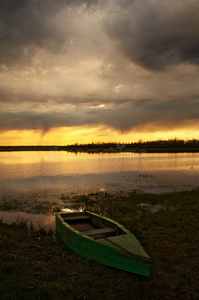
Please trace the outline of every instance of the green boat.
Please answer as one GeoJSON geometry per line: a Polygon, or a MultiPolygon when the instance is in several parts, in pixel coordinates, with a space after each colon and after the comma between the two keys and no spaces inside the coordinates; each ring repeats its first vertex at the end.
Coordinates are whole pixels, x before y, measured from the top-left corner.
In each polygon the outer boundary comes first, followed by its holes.
{"type": "Polygon", "coordinates": [[[91,212],[85,211],[86,212],[70,213],[55,213],[56,223],[56,229],[61,238],[66,245],[75,252],[83,256],[97,261],[103,264],[119,269],[145,276],[149,276],[149,270],[150,258],[134,235],[123,226],[120,224],[110,219],[91,212]]]}

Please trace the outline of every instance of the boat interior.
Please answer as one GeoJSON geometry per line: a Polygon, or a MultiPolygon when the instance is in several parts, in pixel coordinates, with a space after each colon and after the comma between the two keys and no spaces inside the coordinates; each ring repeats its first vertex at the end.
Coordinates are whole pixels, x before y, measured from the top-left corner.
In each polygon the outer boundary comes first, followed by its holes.
{"type": "Polygon", "coordinates": [[[104,219],[85,212],[86,213],[77,213],[61,214],[61,216],[65,222],[75,229],[76,230],[96,240],[97,239],[126,234],[123,230],[122,230],[115,224],[109,221],[104,219]]]}

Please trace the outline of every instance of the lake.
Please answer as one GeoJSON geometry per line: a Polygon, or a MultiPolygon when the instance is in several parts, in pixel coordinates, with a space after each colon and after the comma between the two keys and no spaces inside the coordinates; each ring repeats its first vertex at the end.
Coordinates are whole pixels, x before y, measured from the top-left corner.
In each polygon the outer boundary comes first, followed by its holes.
{"type": "MultiPolygon", "coordinates": [[[[38,219],[44,207],[49,207],[49,214],[52,213],[52,208],[58,206],[63,205],[63,197],[70,199],[76,195],[83,195],[93,193],[126,193],[134,191],[142,193],[166,193],[176,191],[190,190],[199,187],[199,153],[193,153],[106,153],[104,154],[72,153],[64,151],[42,151],[28,152],[19,151],[17,152],[0,152],[0,217],[11,219],[12,211],[19,211],[24,214],[31,213],[38,214],[38,219]]],[[[70,200],[67,207],[70,208],[70,200]]]]}

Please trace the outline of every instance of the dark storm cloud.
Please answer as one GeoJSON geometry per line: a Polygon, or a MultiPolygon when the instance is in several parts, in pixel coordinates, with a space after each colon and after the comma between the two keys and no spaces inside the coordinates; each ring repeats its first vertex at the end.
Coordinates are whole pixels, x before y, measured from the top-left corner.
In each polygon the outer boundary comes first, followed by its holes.
{"type": "Polygon", "coordinates": [[[10,0],[4,1],[6,0],[1,0],[0,3],[0,10],[5,12],[10,13],[17,11],[17,10],[22,8],[26,6],[28,3],[28,1],[26,0],[17,0],[19,1],[14,0],[10,0]]]}
{"type": "Polygon", "coordinates": [[[171,101],[166,101],[161,103],[158,101],[153,101],[148,99],[144,99],[128,106],[120,107],[110,111],[106,110],[100,117],[101,121],[106,125],[121,132],[128,132],[132,130],[137,130],[135,131],[143,130],[156,131],[154,130],[172,129],[180,127],[186,124],[186,122],[190,120],[194,120],[196,125],[199,121],[199,108],[198,106],[199,94],[196,99],[192,102],[185,99],[174,99],[171,101]]]}
{"type": "Polygon", "coordinates": [[[144,99],[139,103],[132,104],[127,106],[120,107],[113,109],[102,109],[96,108],[92,109],[84,108],[71,109],[65,112],[51,112],[47,113],[25,112],[13,113],[9,112],[5,113],[0,113],[0,125],[1,131],[16,129],[40,129],[46,132],[51,128],[60,127],[67,127],[85,125],[104,125],[122,132],[128,132],[131,130],[141,130],[143,129],[152,131],[157,129],[160,130],[166,129],[179,128],[185,125],[189,126],[189,121],[194,121],[196,126],[199,121],[199,107],[197,106],[199,95],[194,97],[195,101],[189,103],[187,100],[176,99],[173,101],[161,103],[161,104],[156,101],[151,101],[144,99]]]}
{"type": "MultiPolygon", "coordinates": [[[[198,32],[199,24],[199,3],[196,1],[162,0],[156,1],[148,0],[146,1],[127,1],[124,9],[118,10],[120,11],[106,20],[104,27],[110,38],[114,40],[117,47],[132,61],[148,69],[157,70],[161,70],[168,66],[186,62],[194,64],[199,64],[199,36],[198,32]]],[[[120,3],[124,2],[121,0],[120,3]]]]}
{"type": "Polygon", "coordinates": [[[44,132],[46,132],[51,128],[67,126],[66,127],[86,125],[95,123],[93,118],[90,119],[88,115],[84,115],[84,113],[78,114],[77,112],[69,113],[71,112],[65,113],[58,112],[42,113],[34,113],[29,111],[25,112],[13,113],[10,112],[6,113],[0,113],[0,131],[9,130],[22,130],[39,129],[44,132]]]}
{"type": "Polygon", "coordinates": [[[8,1],[4,0],[0,2],[0,35],[1,39],[0,48],[0,63],[9,66],[15,64],[25,63],[29,63],[29,59],[31,61],[37,49],[38,48],[42,48],[44,45],[49,47],[50,49],[59,42],[54,32],[55,30],[54,25],[47,21],[50,21],[51,15],[54,11],[50,9],[45,10],[43,5],[40,9],[36,1],[18,1],[10,0],[8,1]],[[52,35],[55,38],[52,45],[51,39],[52,35]]]}
{"type": "Polygon", "coordinates": [[[118,47],[126,57],[147,69],[158,70],[163,70],[166,66],[178,64],[182,62],[194,63],[199,64],[199,37],[198,33],[199,23],[199,5],[198,1],[190,0],[169,0],[165,1],[161,0],[155,1],[150,0],[134,1],[116,0],[112,2],[91,0],[0,0],[0,64],[8,66],[23,64],[30,64],[39,48],[55,54],[68,52],[71,37],[75,35],[72,18],[73,11],[69,10],[66,12],[64,29],[59,27],[58,21],[59,15],[64,9],[71,8],[77,9],[84,6],[88,11],[91,6],[96,10],[100,10],[107,13],[102,19],[102,26],[110,38],[115,41],[115,47],[118,47]]]}
{"type": "Polygon", "coordinates": [[[66,14],[65,27],[64,32],[60,28],[57,21],[55,19],[64,8],[79,6],[85,5],[86,9],[96,4],[98,1],[80,0],[0,0],[0,65],[8,66],[24,64],[30,64],[38,49],[45,49],[45,51],[51,52],[57,54],[61,52],[67,52],[70,39],[73,30],[70,20],[70,13],[66,14]]]}
{"type": "Polygon", "coordinates": [[[121,132],[127,132],[131,130],[146,130],[176,129],[191,121],[198,125],[199,117],[199,87],[197,78],[199,69],[199,2],[190,0],[176,1],[166,0],[114,0],[110,1],[62,0],[0,0],[0,108],[4,110],[0,114],[0,131],[16,129],[40,129],[45,132],[54,127],[62,127],[98,125],[103,125],[121,132]]]}
{"type": "Polygon", "coordinates": [[[39,108],[40,105],[45,105],[47,108],[54,105],[59,105],[60,107],[63,105],[74,105],[78,107],[89,106],[93,106],[93,107],[101,105],[103,101],[105,101],[107,105],[120,106],[132,101],[128,98],[117,99],[119,100],[108,98],[102,100],[102,96],[97,93],[88,94],[84,95],[78,96],[67,95],[67,90],[64,95],[55,95],[53,96],[49,93],[34,93],[26,91],[25,92],[17,91],[12,91],[5,87],[0,86],[0,104],[5,104],[17,105],[15,106],[22,104],[27,103],[33,107],[39,108]]]}

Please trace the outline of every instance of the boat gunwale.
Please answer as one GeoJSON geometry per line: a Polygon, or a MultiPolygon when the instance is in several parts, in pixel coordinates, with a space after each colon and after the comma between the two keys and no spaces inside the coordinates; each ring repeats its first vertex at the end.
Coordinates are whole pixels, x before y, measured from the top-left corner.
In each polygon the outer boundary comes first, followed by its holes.
{"type": "MultiPolygon", "coordinates": [[[[61,215],[64,213],[59,212],[61,213],[55,213],[56,217],[57,215],[59,219],[63,225],[64,226],[69,230],[70,230],[77,235],[83,238],[85,238],[93,242],[94,243],[104,247],[107,249],[107,247],[110,248],[110,246],[102,244],[98,242],[101,239],[97,240],[96,240],[86,235],[82,232],[77,230],[73,227],[71,226],[65,221],[64,220],[61,215]]],[[[132,238],[136,240],[140,245],[143,248],[142,246],[133,233],[131,233],[128,229],[118,222],[108,218],[89,211],[82,211],[84,212],[95,216],[99,218],[99,217],[117,225],[121,230],[125,231],[126,234],[123,235],[128,236],[132,239],[132,238]]],[[[140,260],[144,263],[151,263],[151,260],[149,256],[147,257],[139,256],[124,251],[125,249],[120,248],[119,244],[118,247],[118,249],[114,248],[111,247],[112,251],[117,252],[119,251],[122,255],[131,257],[135,259],[140,260]]],[[[112,241],[108,239],[110,238],[101,238],[111,242],[112,241]]]]}
{"type": "MultiPolygon", "coordinates": [[[[121,224],[116,221],[115,221],[111,219],[97,214],[89,211],[82,211],[84,212],[98,218],[103,219],[109,222],[114,224],[115,225],[120,229],[125,232],[125,234],[129,235],[133,238],[137,240],[135,236],[125,227],[121,224]]],[[[67,224],[67,220],[65,221],[62,217],[61,215],[66,213],[59,212],[61,213],[55,213],[55,215],[58,215],[62,221],[62,223],[65,223],[69,229],[72,229],[72,231],[80,235],[88,238],[92,240],[94,240],[93,239],[86,235],[82,232],[77,230],[68,223],[67,224]]]]}
{"type": "Polygon", "coordinates": [[[77,230],[73,227],[70,225],[65,221],[64,220],[61,215],[61,213],[56,213],[55,215],[57,216],[65,227],[72,231],[76,234],[83,237],[93,241],[96,241],[94,240],[88,236],[84,234],[83,233],[83,232],[77,230]]]}
{"type": "MultiPolygon", "coordinates": [[[[59,219],[63,225],[66,229],[71,231],[75,234],[81,238],[87,239],[91,242],[97,244],[95,245],[100,245],[101,248],[108,249],[112,249],[110,250],[116,253],[120,252],[120,255],[127,256],[135,259],[136,260],[137,258],[132,256],[129,254],[123,251],[120,251],[123,249],[117,249],[110,247],[110,246],[99,243],[98,240],[93,239],[79,231],[70,226],[70,225],[63,220],[60,213],[57,213],[54,215],[58,216],[59,219]]],[[[145,263],[149,263],[148,262],[147,260],[143,262],[145,262],[145,263]]]]}

